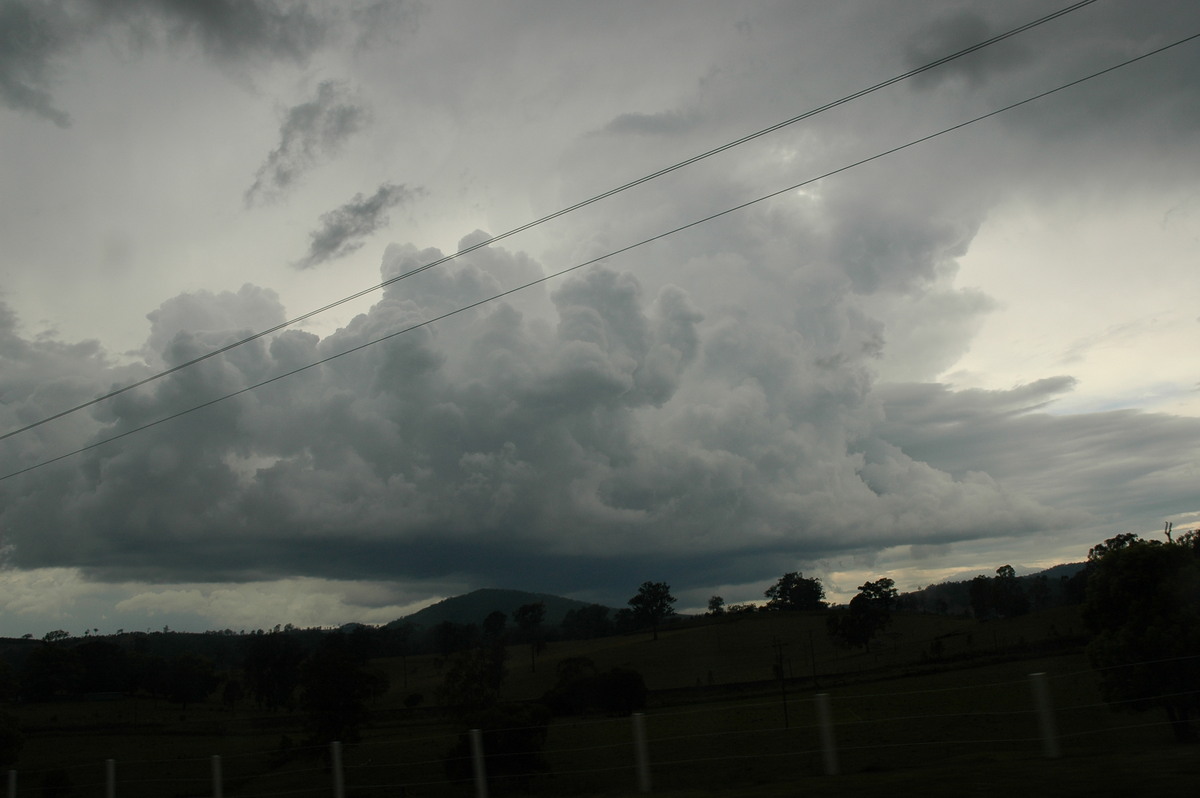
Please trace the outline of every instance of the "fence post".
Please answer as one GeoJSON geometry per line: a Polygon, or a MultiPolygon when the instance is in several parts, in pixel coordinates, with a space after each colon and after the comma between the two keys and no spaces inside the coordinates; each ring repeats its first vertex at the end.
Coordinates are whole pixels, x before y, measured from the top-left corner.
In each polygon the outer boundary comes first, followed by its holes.
{"type": "Polygon", "coordinates": [[[213,798],[223,798],[223,790],[221,764],[221,759],[219,755],[212,755],[211,760],[212,766],[213,798]]]}
{"type": "Polygon", "coordinates": [[[7,792],[8,798],[16,798],[17,792],[17,770],[8,770],[7,783],[7,792]]]}
{"type": "Polygon", "coordinates": [[[115,798],[115,759],[106,759],[106,769],[105,792],[106,798],[115,798]]]}
{"type": "Polygon", "coordinates": [[[651,793],[650,769],[644,723],[644,713],[632,713],[632,718],[638,790],[642,793],[651,793]]]}
{"type": "Polygon", "coordinates": [[[838,775],[839,769],[829,696],[827,693],[817,693],[815,697],[819,725],[822,750],[822,757],[826,775],[838,775]]]}
{"type": "Polygon", "coordinates": [[[470,736],[474,777],[476,785],[476,798],[488,798],[487,778],[482,735],[481,729],[473,728],[470,732],[470,736]]]}
{"type": "Polygon", "coordinates": [[[1048,758],[1058,758],[1061,754],[1056,731],[1056,726],[1048,688],[1044,671],[1030,674],[1031,685],[1035,700],[1044,755],[1048,758]]]}
{"type": "Polygon", "coordinates": [[[331,762],[332,780],[334,798],[344,798],[344,785],[342,763],[342,750],[340,741],[332,741],[330,744],[331,762]]]}

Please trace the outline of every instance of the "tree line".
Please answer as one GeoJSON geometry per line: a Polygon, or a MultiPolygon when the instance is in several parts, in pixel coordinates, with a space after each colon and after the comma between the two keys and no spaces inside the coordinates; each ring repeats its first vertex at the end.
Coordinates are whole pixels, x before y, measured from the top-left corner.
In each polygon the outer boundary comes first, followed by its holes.
{"type": "MultiPolygon", "coordinates": [[[[657,640],[662,629],[678,619],[669,583],[645,580],[620,611],[596,604],[573,609],[555,626],[545,624],[545,606],[540,601],[489,614],[478,623],[442,622],[426,630],[402,621],[382,627],[351,626],[336,632],[279,627],[246,635],[160,633],[78,638],[52,633],[43,642],[23,641],[21,656],[0,661],[0,699],[44,701],[105,692],[152,697],[186,707],[216,694],[231,706],[250,701],[263,711],[303,711],[313,741],[355,739],[370,700],[388,689],[387,679],[369,665],[372,659],[434,654],[444,675],[436,699],[471,722],[499,729],[530,709],[498,709],[511,653],[528,646],[528,668],[537,671],[540,654],[550,641],[642,632],[657,640]]],[[[1092,548],[1082,569],[1056,580],[1017,577],[1012,566],[1002,566],[992,575],[952,584],[961,612],[984,622],[1014,617],[1057,603],[1078,601],[1092,639],[1086,653],[1100,674],[1105,698],[1118,708],[1134,711],[1161,708],[1179,740],[1194,740],[1193,721],[1200,705],[1200,530],[1173,537],[1168,525],[1165,542],[1123,533],[1092,548]]],[[[707,616],[732,621],[749,612],[798,612],[822,614],[830,638],[839,645],[867,649],[900,611],[931,611],[929,600],[947,602],[931,610],[945,612],[953,605],[931,585],[917,603],[911,594],[899,594],[892,579],[883,577],[863,583],[848,604],[830,606],[821,580],[796,571],[784,574],[764,591],[762,604],[727,606],[721,596],[710,597],[707,616]]],[[[627,712],[645,702],[645,685],[633,672],[598,673],[589,660],[558,662],[555,686],[541,701],[547,713],[591,711],[627,712]]],[[[11,759],[12,730],[0,722],[0,758],[11,759]]],[[[414,707],[425,698],[410,694],[405,704],[414,707]]],[[[521,716],[537,729],[538,718],[521,716]]]]}

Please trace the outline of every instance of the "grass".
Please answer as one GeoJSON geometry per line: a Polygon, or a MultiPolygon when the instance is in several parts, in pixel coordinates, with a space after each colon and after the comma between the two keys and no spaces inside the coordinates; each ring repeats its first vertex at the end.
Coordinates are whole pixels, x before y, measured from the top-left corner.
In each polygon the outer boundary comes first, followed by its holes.
{"type": "MultiPolygon", "coordinates": [[[[646,635],[552,643],[531,666],[528,646],[511,648],[504,700],[533,700],[554,684],[556,663],[571,657],[589,657],[601,671],[616,666],[638,669],[653,692],[645,717],[655,795],[699,797],[721,795],[841,795],[880,790],[928,795],[994,795],[1018,792],[1065,795],[1192,794],[1200,772],[1195,749],[1174,744],[1162,716],[1114,714],[1099,698],[1096,678],[1082,653],[1077,609],[1063,608],[1018,619],[985,623],[934,616],[901,616],[870,652],[841,650],[829,642],[821,614],[765,614],[677,626],[653,641],[646,635]],[[1046,672],[1064,756],[1044,758],[1028,673],[1046,672]],[[824,775],[814,694],[830,694],[841,775],[824,775]],[[786,684],[773,678],[781,658],[786,684]]],[[[19,764],[23,795],[66,783],[61,796],[96,795],[104,783],[104,759],[117,759],[118,796],[208,795],[212,754],[221,754],[226,796],[330,794],[330,773],[321,749],[303,749],[304,729],[299,715],[262,713],[210,703],[187,710],[139,698],[106,703],[71,702],[13,707],[28,736],[19,764]]],[[[344,748],[346,783],[353,798],[398,794],[401,784],[409,796],[471,795],[471,785],[447,785],[443,759],[460,732],[434,708],[405,709],[405,699],[416,692],[431,702],[442,672],[436,656],[374,661],[392,685],[374,708],[372,724],[359,744],[344,748]]],[[[589,717],[556,720],[549,729],[545,756],[550,772],[533,780],[535,793],[555,796],[632,795],[635,778],[631,722],[629,718],[589,717]]]]}

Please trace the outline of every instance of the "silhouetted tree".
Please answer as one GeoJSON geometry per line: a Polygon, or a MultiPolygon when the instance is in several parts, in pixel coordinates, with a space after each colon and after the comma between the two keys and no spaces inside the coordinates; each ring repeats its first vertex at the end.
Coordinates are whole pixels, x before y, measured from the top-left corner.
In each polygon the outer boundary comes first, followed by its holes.
{"type": "Polygon", "coordinates": [[[1192,531],[1170,542],[1145,541],[1129,533],[1104,541],[1089,552],[1087,585],[1083,616],[1094,636],[1087,650],[1093,666],[1099,669],[1104,697],[1118,709],[1137,712],[1160,706],[1167,714],[1176,739],[1187,742],[1196,739],[1191,719],[1200,708],[1200,694],[1195,690],[1200,681],[1200,531],[1192,531]]]}
{"type": "Polygon", "coordinates": [[[655,582],[647,581],[641,585],[636,595],[629,599],[628,604],[632,608],[635,619],[642,626],[650,625],[652,632],[652,639],[657,641],[659,627],[662,621],[674,614],[673,605],[677,600],[670,592],[670,586],[664,582],[655,582]]]}
{"type": "Polygon", "coordinates": [[[984,620],[991,618],[994,614],[993,591],[991,581],[983,575],[978,575],[969,582],[969,596],[972,612],[977,619],[984,620]]]}
{"type": "Polygon", "coordinates": [[[468,650],[474,647],[478,644],[480,634],[479,627],[474,624],[463,624],[447,620],[439,623],[432,629],[432,635],[434,647],[437,653],[444,657],[456,652],[468,650]]]}
{"type": "Polygon", "coordinates": [[[46,700],[56,697],[73,695],[79,693],[83,672],[82,665],[76,651],[56,643],[45,643],[31,651],[27,656],[22,669],[22,682],[25,695],[32,700],[46,700]]]}
{"type": "Polygon", "coordinates": [[[545,645],[541,633],[541,627],[545,614],[545,602],[537,602],[522,605],[515,610],[513,616],[525,639],[530,643],[531,651],[531,670],[536,671],[536,654],[545,645]]]}
{"type": "Polygon", "coordinates": [[[597,604],[593,604],[588,606],[570,610],[565,615],[561,627],[564,638],[572,639],[593,639],[613,634],[613,623],[608,617],[610,608],[597,604]]]}
{"type": "Polygon", "coordinates": [[[764,595],[768,600],[767,607],[771,609],[786,610],[816,610],[823,609],[828,605],[824,602],[825,594],[821,581],[817,578],[806,578],[799,572],[790,572],[785,574],[773,585],[765,591],[764,595]]]}
{"type": "Polygon", "coordinates": [[[558,677],[556,686],[542,696],[542,702],[557,715],[581,714],[591,712],[600,712],[613,715],[627,715],[645,707],[647,690],[641,673],[627,669],[615,668],[605,673],[596,673],[594,662],[584,657],[572,657],[560,662],[557,669],[558,677]]]}
{"type": "Polygon", "coordinates": [[[353,742],[359,740],[359,732],[368,715],[367,701],[387,691],[388,683],[386,676],[367,670],[365,661],[355,653],[343,634],[327,635],[312,653],[303,662],[300,669],[300,705],[307,712],[313,742],[325,744],[332,741],[353,742]]]}
{"type": "Polygon", "coordinates": [[[202,702],[216,687],[220,680],[216,675],[212,661],[192,653],[184,653],[167,661],[164,679],[166,697],[173,703],[180,704],[184,711],[189,704],[202,702]]]}
{"type": "Polygon", "coordinates": [[[997,614],[1003,617],[1015,617],[1029,613],[1029,601],[1023,586],[1017,578],[1014,570],[1011,565],[1006,564],[998,569],[992,581],[992,604],[997,614]]]}
{"type": "Polygon", "coordinates": [[[82,671],[80,688],[83,693],[124,692],[131,688],[131,680],[125,650],[113,643],[99,640],[94,640],[83,643],[74,649],[79,659],[82,671]]]}
{"type": "Polygon", "coordinates": [[[619,634],[628,634],[637,631],[638,627],[638,621],[632,608],[627,607],[618,609],[614,616],[613,620],[614,630],[619,634]]]}
{"type": "Polygon", "coordinates": [[[710,597],[707,607],[709,615],[720,615],[725,613],[725,601],[720,595],[714,595],[710,597]]]}
{"type": "Polygon", "coordinates": [[[293,696],[300,679],[300,666],[305,654],[304,647],[294,635],[281,633],[246,636],[244,644],[243,669],[246,686],[260,707],[272,710],[291,708],[293,696]]]}
{"type": "Polygon", "coordinates": [[[1048,608],[1051,604],[1051,592],[1047,576],[1043,572],[1033,577],[1030,583],[1030,587],[1028,592],[1031,608],[1035,610],[1040,610],[1048,608]]]}
{"type": "Polygon", "coordinates": [[[885,577],[859,586],[859,593],[851,599],[848,610],[831,615],[827,621],[827,628],[832,638],[845,644],[869,649],[871,638],[891,624],[891,612],[897,601],[898,593],[892,579],[885,577]]]}
{"type": "Polygon", "coordinates": [[[492,644],[501,640],[504,635],[507,622],[507,616],[503,611],[496,610],[487,615],[483,622],[482,629],[485,642],[492,644]]]}
{"type": "Polygon", "coordinates": [[[507,653],[504,644],[496,644],[458,653],[452,659],[437,690],[437,698],[444,705],[453,709],[460,714],[474,713],[495,705],[498,701],[500,690],[507,674],[505,663],[507,653]]]}

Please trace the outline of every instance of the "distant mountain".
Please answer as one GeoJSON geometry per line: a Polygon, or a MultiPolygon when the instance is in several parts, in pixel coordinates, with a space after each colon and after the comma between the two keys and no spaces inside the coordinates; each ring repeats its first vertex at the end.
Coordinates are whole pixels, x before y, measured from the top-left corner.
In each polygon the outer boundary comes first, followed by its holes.
{"type": "Polygon", "coordinates": [[[1049,579],[1055,580],[1065,576],[1069,578],[1085,568],[1088,563],[1082,562],[1055,565],[1034,575],[1044,575],[1049,579]]]}
{"type": "MultiPolygon", "coordinates": [[[[900,594],[898,606],[902,609],[955,615],[971,613],[970,589],[971,580],[980,575],[990,580],[995,574],[973,572],[962,572],[955,576],[922,589],[900,594]]],[[[1066,582],[1082,570],[1086,564],[1081,562],[1055,565],[1050,568],[1039,571],[1014,565],[1014,570],[1027,572],[1016,578],[1027,592],[1032,591],[1040,577],[1045,577],[1045,585],[1035,603],[1043,608],[1082,601],[1066,582]]]]}
{"type": "Polygon", "coordinates": [[[394,626],[404,623],[411,623],[419,627],[430,628],[445,621],[464,624],[469,623],[479,624],[493,611],[504,612],[512,624],[513,612],[522,605],[539,602],[544,602],[546,609],[543,626],[558,626],[569,611],[587,607],[591,604],[548,594],[515,590],[484,588],[464,595],[451,597],[388,624],[394,626]]]}

